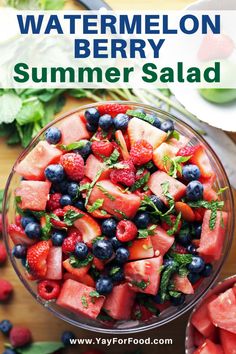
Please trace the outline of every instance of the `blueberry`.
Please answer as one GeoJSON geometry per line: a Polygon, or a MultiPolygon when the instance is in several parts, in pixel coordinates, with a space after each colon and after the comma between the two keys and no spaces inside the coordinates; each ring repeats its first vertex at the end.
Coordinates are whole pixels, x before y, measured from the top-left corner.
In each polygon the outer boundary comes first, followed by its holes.
{"type": "Polygon", "coordinates": [[[204,189],[202,184],[198,181],[192,181],[187,185],[186,192],[186,196],[189,201],[197,201],[201,199],[202,199],[203,195],[203,189],[204,189]]]}
{"type": "Polygon", "coordinates": [[[194,245],[190,244],[186,247],[187,252],[191,254],[196,255],[197,253],[196,247],[194,245]]]}
{"type": "Polygon", "coordinates": [[[124,272],[122,268],[118,266],[114,266],[110,269],[109,273],[109,277],[110,276],[113,282],[113,283],[117,283],[122,281],[124,278],[124,272]]]}
{"type": "Polygon", "coordinates": [[[60,205],[63,207],[68,205],[72,205],[72,199],[70,195],[62,195],[60,199],[60,205]]]}
{"type": "Polygon", "coordinates": [[[109,114],[105,114],[99,118],[99,127],[105,131],[107,131],[111,128],[113,124],[113,120],[111,116],[109,114]]]}
{"type": "Polygon", "coordinates": [[[152,124],[154,127],[159,128],[160,128],[161,124],[161,122],[158,117],[154,114],[147,114],[146,117],[151,118],[154,120],[152,124]]]}
{"type": "Polygon", "coordinates": [[[45,137],[48,143],[53,144],[58,144],[61,139],[61,131],[56,127],[51,127],[47,129],[45,133],[45,137]]]}
{"type": "Polygon", "coordinates": [[[176,263],[175,262],[174,260],[169,258],[170,259],[164,259],[163,265],[167,267],[172,266],[176,263]]]}
{"type": "Polygon", "coordinates": [[[125,130],[128,126],[129,119],[128,115],[122,113],[118,114],[114,119],[113,122],[116,130],[125,130]]]}
{"type": "Polygon", "coordinates": [[[30,216],[23,216],[21,219],[21,224],[24,229],[26,228],[24,227],[28,226],[26,225],[33,222],[34,224],[36,221],[36,219],[34,217],[30,216]]]}
{"type": "Polygon", "coordinates": [[[122,244],[115,236],[111,238],[111,242],[114,250],[117,250],[118,248],[123,246],[123,242],[122,244]]]}
{"type": "Polygon", "coordinates": [[[159,293],[158,293],[152,297],[153,301],[157,304],[162,304],[163,302],[159,293]]]}
{"type": "Polygon", "coordinates": [[[188,228],[183,228],[183,230],[182,228],[176,238],[177,242],[183,246],[187,246],[191,243],[192,239],[191,235],[188,228]]]}
{"type": "Polygon", "coordinates": [[[69,331],[64,331],[62,334],[61,338],[61,342],[66,346],[70,345],[71,343],[70,341],[74,339],[76,339],[76,337],[73,332],[69,331]]]}
{"type": "Polygon", "coordinates": [[[138,212],[135,216],[133,220],[136,225],[138,229],[146,229],[150,221],[150,218],[148,213],[146,212],[138,212]]]}
{"type": "Polygon", "coordinates": [[[74,150],[79,153],[81,155],[84,160],[86,160],[91,153],[92,149],[91,151],[91,142],[87,141],[84,146],[79,149],[74,150]]]}
{"type": "Polygon", "coordinates": [[[175,297],[171,296],[170,299],[171,303],[175,306],[179,306],[183,304],[185,301],[185,296],[182,292],[178,297],[175,297]]]}
{"type": "Polygon", "coordinates": [[[112,237],[116,235],[117,222],[116,220],[112,218],[108,218],[103,221],[101,227],[102,225],[102,233],[107,236],[110,237],[112,237]]]}
{"type": "Polygon", "coordinates": [[[18,259],[24,259],[26,256],[27,251],[27,247],[26,246],[21,244],[18,244],[14,246],[12,252],[13,256],[18,259]]]}
{"type": "Polygon", "coordinates": [[[81,242],[77,242],[75,248],[75,252],[74,250],[75,255],[79,260],[83,260],[87,257],[89,250],[86,244],[81,242]]]}
{"type": "Polygon", "coordinates": [[[152,195],[149,197],[150,199],[154,204],[159,211],[163,213],[164,212],[166,211],[166,206],[162,200],[158,197],[156,195],[152,195]]]}
{"type": "Polygon", "coordinates": [[[0,330],[4,335],[8,335],[13,326],[11,322],[8,320],[2,320],[0,323],[0,330]]]}
{"type": "Polygon", "coordinates": [[[45,176],[49,181],[54,182],[60,182],[65,178],[65,174],[64,169],[61,164],[51,164],[53,165],[49,165],[45,170],[45,176]]]}
{"type": "Polygon", "coordinates": [[[88,123],[94,126],[96,125],[97,126],[99,121],[100,115],[99,111],[95,108],[90,108],[86,110],[84,116],[85,114],[85,117],[88,123]]]}
{"type": "Polygon", "coordinates": [[[162,130],[165,132],[173,131],[174,129],[174,122],[171,120],[166,120],[162,122],[160,128],[162,130]]]}
{"type": "Polygon", "coordinates": [[[201,272],[201,274],[200,272],[201,276],[205,277],[209,277],[211,275],[213,267],[212,266],[210,263],[206,263],[204,268],[201,272]]]}
{"type": "Polygon", "coordinates": [[[81,211],[85,211],[85,212],[87,211],[85,207],[84,202],[82,199],[77,199],[79,200],[74,201],[73,205],[77,208],[81,210],[81,211]]]}
{"type": "Polygon", "coordinates": [[[35,222],[31,222],[27,224],[25,228],[25,234],[31,239],[39,239],[41,235],[41,228],[39,224],[35,222]]]}
{"type": "Polygon", "coordinates": [[[79,187],[77,183],[75,182],[68,182],[67,191],[68,195],[73,198],[74,198],[78,195],[78,191],[79,187]]]}
{"type": "Polygon", "coordinates": [[[3,353],[4,354],[16,354],[18,353],[14,350],[10,348],[6,348],[3,353]]]}
{"type": "Polygon", "coordinates": [[[129,252],[126,248],[122,247],[119,247],[116,251],[116,255],[115,259],[118,263],[122,264],[127,262],[129,257],[129,252]]]}
{"type": "Polygon", "coordinates": [[[195,224],[192,224],[192,234],[193,238],[200,239],[202,230],[202,224],[197,223],[193,223],[195,224]]]}
{"type": "Polygon", "coordinates": [[[68,190],[68,183],[70,183],[66,180],[62,180],[64,181],[61,181],[58,185],[59,190],[57,190],[63,194],[67,194],[68,190]]]}
{"type": "Polygon", "coordinates": [[[190,164],[188,165],[183,166],[182,173],[183,176],[185,180],[189,182],[191,181],[198,180],[200,176],[200,170],[197,165],[190,164]]]}
{"type": "Polygon", "coordinates": [[[192,284],[198,283],[196,282],[200,279],[200,275],[196,273],[190,272],[187,276],[189,280],[191,283],[192,284]]]}
{"type": "Polygon", "coordinates": [[[53,232],[51,238],[52,242],[54,246],[62,246],[64,240],[66,236],[65,232],[61,230],[57,230],[53,232]]]}
{"type": "Polygon", "coordinates": [[[205,262],[204,261],[201,257],[197,256],[193,256],[192,259],[191,263],[188,266],[189,271],[195,273],[201,273],[203,270],[205,266],[205,262]]]}
{"type": "Polygon", "coordinates": [[[93,124],[86,123],[86,128],[89,132],[93,133],[97,131],[97,126],[95,125],[91,125],[93,124]]]}
{"type": "Polygon", "coordinates": [[[96,283],[96,289],[99,294],[104,295],[108,294],[112,291],[113,287],[112,279],[106,276],[103,276],[99,278],[96,283]]]}
{"type": "Polygon", "coordinates": [[[108,240],[97,240],[93,245],[93,252],[94,256],[98,258],[99,259],[105,260],[111,258],[112,254],[113,254],[113,250],[111,242],[108,240]]]}

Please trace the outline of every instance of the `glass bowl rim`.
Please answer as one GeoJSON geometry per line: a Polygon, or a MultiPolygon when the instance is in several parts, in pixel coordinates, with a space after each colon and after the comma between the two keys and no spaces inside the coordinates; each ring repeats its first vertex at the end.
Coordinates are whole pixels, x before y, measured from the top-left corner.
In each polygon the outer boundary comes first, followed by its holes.
{"type": "Polygon", "coordinates": [[[104,101],[96,102],[79,106],[62,114],[58,117],[50,122],[44,127],[39,132],[31,141],[28,146],[24,149],[18,157],[13,166],[7,180],[4,192],[3,201],[2,221],[3,225],[3,237],[10,260],[15,272],[27,290],[36,300],[39,303],[58,318],[70,324],[83,329],[95,332],[110,334],[126,334],[142,332],[160,327],[178,318],[194,307],[215,283],[229,253],[233,241],[234,221],[233,216],[231,219],[230,239],[224,254],[220,260],[219,260],[214,272],[208,283],[203,290],[178,312],[169,316],[168,318],[149,324],[142,324],[141,326],[133,328],[120,328],[111,329],[103,327],[99,327],[79,322],[72,319],[52,308],[44,305],[45,304],[36,294],[31,288],[21,274],[10,249],[8,241],[6,216],[7,210],[6,206],[7,202],[8,191],[12,178],[15,173],[15,167],[19,160],[28,154],[34,144],[48,128],[56,124],[67,117],[79,111],[82,111],[92,107],[96,107],[100,105],[113,104],[130,105],[150,110],[160,114],[167,118],[172,119],[189,131],[200,141],[204,143],[212,156],[219,166],[227,183],[229,195],[230,210],[234,210],[234,200],[231,186],[228,177],[220,160],[206,140],[188,124],[170,113],[150,105],[140,103],[131,101],[118,100],[120,101],[109,100],[111,101],[104,101]]]}

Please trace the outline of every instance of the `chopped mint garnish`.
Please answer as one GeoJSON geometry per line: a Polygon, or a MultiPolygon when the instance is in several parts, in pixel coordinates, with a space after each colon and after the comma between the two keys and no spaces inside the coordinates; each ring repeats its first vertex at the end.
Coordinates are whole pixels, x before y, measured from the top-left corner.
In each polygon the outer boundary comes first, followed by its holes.
{"type": "Polygon", "coordinates": [[[112,201],[114,201],[116,198],[111,194],[99,183],[96,184],[98,185],[96,185],[99,190],[112,201]]]}
{"type": "Polygon", "coordinates": [[[165,268],[164,269],[161,276],[161,279],[159,291],[160,297],[163,302],[169,299],[168,293],[168,289],[171,278],[174,272],[176,272],[177,268],[177,264],[174,263],[174,264],[165,268]]]}
{"type": "Polygon", "coordinates": [[[211,213],[209,223],[209,227],[212,231],[215,227],[217,215],[217,211],[219,210],[222,210],[224,206],[224,201],[210,201],[210,202],[203,200],[198,200],[200,201],[193,202],[189,202],[188,205],[193,208],[197,208],[202,207],[206,209],[211,210],[211,213]]]}
{"type": "Polygon", "coordinates": [[[177,178],[177,173],[179,172],[182,176],[182,163],[186,162],[192,157],[190,156],[177,156],[172,158],[167,155],[165,155],[162,159],[162,161],[166,170],[167,173],[174,178],[177,178]]]}
{"type": "Polygon", "coordinates": [[[150,283],[150,281],[145,282],[144,280],[138,281],[133,280],[131,283],[133,285],[143,290],[145,290],[150,283]]]}
{"type": "Polygon", "coordinates": [[[50,238],[50,234],[52,226],[51,221],[50,223],[50,219],[51,219],[49,214],[45,214],[45,223],[42,227],[41,229],[42,233],[42,239],[44,240],[48,240],[50,238]]]}
{"type": "Polygon", "coordinates": [[[220,195],[229,188],[227,185],[226,187],[220,188],[217,193],[217,195],[220,195]]]}
{"type": "Polygon", "coordinates": [[[180,292],[171,290],[170,292],[169,290],[169,295],[175,298],[177,298],[181,296],[181,293],[180,292]]]}
{"type": "Polygon", "coordinates": [[[94,205],[91,205],[88,209],[89,212],[91,213],[100,208],[101,207],[102,207],[104,200],[105,199],[98,199],[92,204],[94,205]]]}
{"type": "Polygon", "coordinates": [[[84,308],[88,308],[88,304],[87,299],[85,295],[84,294],[81,298],[81,302],[84,308]]]}
{"type": "Polygon", "coordinates": [[[115,149],[110,156],[110,157],[105,160],[105,162],[108,166],[112,166],[113,165],[118,161],[120,154],[118,150],[116,149],[115,149]]]}
{"type": "Polygon", "coordinates": [[[122,269],[119,267],[113,267],[110,271],[109,273],[111,276],[116,274],[122,269]]]}
{"type": "Polygon", "coordinates": [[[147,229],[139,229],[138,231],[138,235],[137,239],[145,239],[150,235],[154,235],[154,230],[156,229],[156,225],[153,225],[151,226],[147,229]]]}
{"type": "Polygon", "coordinates": [[[172,138],[173,138],[179,141],[180,137],[180,135],[178,131],[174,130],[173,131],[169,131],[167,135],[167,139],[166,139],[167,141],[171,139],[172,138]]]}
{"type": "Polygon", "coordinates": [[[84,260],[79,260],[73,255],[70,256],[69,262],[72,267],[77,268],[79,268],[86,267],[91,261],[92,263],[93,257],[90,253],[84,260]]]}
{"type": "Polygon", "coordinates": [[[136,117],[147,122],[151,124],[153,124],[155,120],[155,118],[154,118],[150,115],[145,115],[147,114],[137,111],[133,110],[129,110],[125,113],[130,116],[136,117]]]}
{"type": "Polygon", "coordinates": [[[172,228],[167,231],[167,234],[171,236],[176,233],[179,227],[179,225],[181,221],[181,213],[179,213],[176,218],[176,219],[172,228]]]}
{"type": "Polygon", "coordinates": [[[80,213],[79,213],[73,210],[69,210],[65,213],[64,217],[64,221],[67,226],[72,226],[76,220],[83,217],[85,215],[80,213]]]}
{"type": "Polygon", "coordinates": [[[91,296],[91,300],[94,304],[95,302],[95,298],[99,298],[100,296],[100,295],[95,289],[93,292],[92,290],[89,294],[90,298],[91,296]]]}
{"type": "Polygon", "coordinates": [[[127,215],[122,211],[118,209],[114,209],[115,212],[121,215],[124,219],[128,219],[127,215]]]}
{"type": "Polygon", "coordinates": [[[168,201],[170,208],[173,207],[174,207],[175,202],[172,196],[169,192],[169,188],[170,184],[169,181],[164,181],[166,182],[161,183],[162,190],[162,194],[165,196],[168,201]]]}
{"type": "Polygon", "coordinates": [[[142,187],[146,185],[149,179],[150,175],[149,171],[148,173],[147,173],[134,183],[130,189],[131,192],[133,192],[142,187]]]}
{"type": "Polygon", "coordinates": [[[81,141],[70,143],[72,144],[66,145],[60,145],[59,143],[58,148],[59,148],[66,151],[72,151],[70,150],[80,149],[84,147],[88,142],[87,140],[79,140],[81,141]]]}

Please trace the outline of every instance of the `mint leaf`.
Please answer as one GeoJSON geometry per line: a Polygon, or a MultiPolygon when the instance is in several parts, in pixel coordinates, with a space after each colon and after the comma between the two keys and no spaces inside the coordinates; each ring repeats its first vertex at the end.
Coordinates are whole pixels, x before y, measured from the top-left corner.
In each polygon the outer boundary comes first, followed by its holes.
{"type": "Polygon", "coordinates": [[[116,198],[111,194],[99,183],[96,184],[98,185],[96,185],[99,190],[112,201],[114,201],[116,198]]]}
{"type": "Polygon", "coordinates": [[[130,189],[131,192],[133,192],[145,185],[146,185],[149,179],[150,175],[149,171],[148,173],[147,173],[134,183],[132,187],[130,189]]]}
{"type": "Polygon", "coordinates": [[[79,260],[73,255],[70,256],[69,262],[72,267],[77,268],[81,268],[87,266],[91,261],[92,263],[93,257],[90,253],[84,260],[79,260]]]}
{"type": "Polygon", "coordinates": [[[70,143],[72,144],[64,145],[60,145],[59,143],[58,148],[59,148],[63,150],[69,151],[77,149],[80,149],[84,147],[88,142],[87,140],[79,140],[81,141],[70,143]]]}
{"type": "Polygon", "coordinates": [[[218,193],[217,191],[217,195],[220,195],[230,187],[227,186],[225,187],[219,188],[218,193]]]}
{"type": "Polygon", "coordinates": [[[128,216],[122,211],[118,209],[114,209],[114,211],[122,216],[122,218],[127,219],[128,219],[128,216]]]}
{"type": "Polygon", "coordinates": [[[17,122],[20,126],[25,125],[30,123],[34,123],[43,119],[44,115],[44,107],[42,103],[35,97],[34,99],[24,100],[21,108],[16,117],[17,122]]]}
{"type": "Polygon", "coordinates": [[[177,265],[175,264],[172,265],[165,268],[164,269],[161,276],[161,280],[160,284],[159,293],[161,300],[161,301],[165,302],[164,301],[168,300],[168,288],[170,281],[171,278],[174,272],[176,272],[177,268],[177,265]]]}
{"type": "Polygon", "coordinates": [[[50,221],[50,215],[46,214],[45,215],[45,223],[41,229],[42,233],[42,239],[44,240],[48,240],[50,237],[50,233],[52,226],[51,222],[50,221]]]}
{"type": "Polygon", "coordinates": [[[162,194],[165,196],[168,201],[170,208],[173,207],[174,207],[175,202],[172,196],[169,192],[169,188],[170,184],[169,181],[164,181],[166,182],[161,183],[162,190],[162,194]]]}
{"type": "Polygon", "coordinates": [[[212,211],[211,212],[211,213],[209,221],[209,227],[212,231],[215,227],[217,216],[217,211],[220,210],[220,211],[223,209],[224,205],[224,201],[213,201],[209,202],[204,200],[198,200],[200,201],[193,202],[189,202],[188,205],[193,208],[195,208],[202,207],[212,211]]]}
{"type": "Polygon", "coordinates": [[[180,135],[178,131],[174,130],[173,131],[169,131],[167,135],[167,139],[166,139],[167,141],[173,138],[179,141],[180,137],[180,135]]]}
{"type": "Polygon", "coordinates": [[[176,218],[175,222],[172,228],[167,231],[167,234],[171,236],[172,235],[176,233],[179,227],[179,225],[181,221],[181,213],[179,213],[176,218]]]}
{"type": "Polygon", "coordinates": [[[83,217],[85,215],[80,213],[79,213],[73,210],[69,210],[65,213],[64,218],[64,222],[65,222],[67,226],[73,226],[74,222],[78,219],[83,217]]]}
{"type": "Polygon", "coordinates": [[[91,213],[100,208],[101,207],[102,207],[104,200],[105,199],[97,199],[93,204],[93,205],[88,208],[88,211],[91,213]]]}
{"type": "Polygon", "coordinates": [[[85,295],[82,295],[81,298],[81,302],[84,308],[88,308],[88,304],[87,299],[85,295]]]}
{"type": "Polygon", "coordinates": [[[186,162],[192,157],[190,156],[177,156],[172,158],[167,155],[165,155],[162,159],[165,169],[168,174],[174,178],[177,178],[177,173],[179,172],[182,176],[182,163],[186,162]]]}
{"type": "Polygon", "coordinates": [[[139,229],[138,231],[138,235],[137,239],[144,239],[148,237],[150,235],[154,235],[154,230],[156,229],[156,225],[153,225],[151,226],[147,229],[139,229]]]}
{"type": "Polygon", "coordinates": [[[60,349],[64,348],[64,345],[61,343],[63,342],[35,342],[25,347],[17,348],[17,353],[22,354],[51,354],[59,350],[60,349]]]}
{"type": "Polygon", "coordinates": [[[96,290],[92,291],[89,293],[90,297],[94,297],[99,298],[100,296],[100,294],[96,291],[94,291],[96,290]]]}
{"type": "Polygon", "coordinates": [[[21,109],[22,105],[22,101],[16,94],[9,92],[10,93],[5,93],[1,96],[0,97],[0,124],[5,123],[10,124],[8,123],[12,123],[15,120],[17,115],[21,109]]]}
{"type": "Polygon", "coordinates": [[[153,124],[155,120],[155,118],[150,115],[145,115],[147,114],[137,111],[133,110],[129,110],[125,113],[130,116],[136,117],[147,122],[151,124],[153,124]]]}
{"type": "Polygon", "coordinates": [[[150,283],[150,281],[145,282],[144,280],[138,281],[134,280],[130,283],[133,285],[143,290],[145,290],[150,283]]]}
{"type": "Polygon", "coordinates": [[[116,149],[115,149],[110,156],[110,157],[105,160],[105,163],[109,166],[111,166],[117,162],[119,158],[120,154],[118,150],[116,149]]]}
{"type": "Polygon", "coordinates": [[[190,264],[192,261],[193,255],[189,254],[172,253],[171,256],[174,260],[179,266],[184,266],[190,264]]]}

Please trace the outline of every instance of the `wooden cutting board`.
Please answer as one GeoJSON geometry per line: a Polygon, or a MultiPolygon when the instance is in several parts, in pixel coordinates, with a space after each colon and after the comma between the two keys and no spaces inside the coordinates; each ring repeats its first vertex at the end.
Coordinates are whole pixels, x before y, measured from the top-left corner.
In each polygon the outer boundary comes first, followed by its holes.
{"type": "MultiPolygon", "coordinates": [[[[24,325],[30,328],[33,334],[34,340],[41,341],[48,341],[59,340],[63,330],[71,330],[76,333],[78,338],[95,338],[97,337],[108,338],[112,337],[107,335],[102,336],[95,333],[77,329],[56,318],[33,299],[25,289],[15,274],[9,262],[6,266],[0,269],[0,276],[11,281],[15,289],[13,297],[9,303],[4,306],[0,305],[0,320],[5,318],[10,320],[16,325],[24,325]]],[[[184,349],[185,329],[188,314],[161,328],[131,336],[135,338],[173,338],[173,345],[145,346],[134,345],[129,346],[115,345],[109,348],[103,346],[95,345],[91,348],[100,348],[106,353],[118,353],[123,354],[130,351],[141,349],[143,354],[153,353],[166,354],[184,354],[184,349]]],[[[134,0],[129,2],[125,0],[106,0],[114,9],[131,9],[178,9],[183,8],[192,2],[188,0],[150,0],[145,2],[140,0],[134,0]]],[[[0,188],[4,188],[5,183],[14,162],[18,156],[21,150],[19,147],[6,147],[4,140],[0,139],[0,188]]],[[[236,254],[236,240],[235,240],[228,258],[220,275],[221,279],[235,273],[236,267],[235,252],[236,254]]],[[[67,353],[82,353],[87,350],[92,346],[84,345],[80,345],[68,350],[67,353]]],[[[70,98],[63,110],[64,112],[77,107],[78,101],[70,98]]],[[[0,352],[3,348],[3,344],[5,340],[0,335],[0,352]]],[[[71,8],[72,1],[67,1],[66,8],[71,8]]],[[[84,104],[89,102],[80,100],[79,104],[84,104]]],[[[232,135],[236,142],[236,134],[232,135]]],[[[125,335],[121,338],[129,337],[125,335]]]]}

